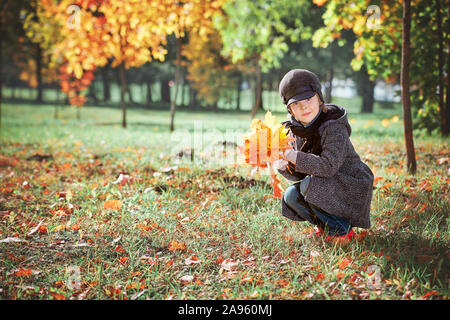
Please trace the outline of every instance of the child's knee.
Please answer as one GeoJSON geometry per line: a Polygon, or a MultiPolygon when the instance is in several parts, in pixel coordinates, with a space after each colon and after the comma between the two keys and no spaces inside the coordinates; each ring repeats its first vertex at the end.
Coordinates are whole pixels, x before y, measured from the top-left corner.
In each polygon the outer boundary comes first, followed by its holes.
{"type": "Polygon", "coordinates": [[[291,185],[291,186],[287,188],[284,194],[284,201],[289,205],[292,207],[297,203],[297,199],[299,195],[299,194],[295,185],[291,185]]]}

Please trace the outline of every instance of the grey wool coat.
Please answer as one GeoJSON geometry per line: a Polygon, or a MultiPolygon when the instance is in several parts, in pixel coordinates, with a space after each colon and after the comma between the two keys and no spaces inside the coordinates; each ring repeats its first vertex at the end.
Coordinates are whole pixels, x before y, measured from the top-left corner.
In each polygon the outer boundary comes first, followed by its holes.
{"type": "MultiPolygon", "coordinates": [[[[295,171],[310,175],[311,179],[305,194],[305,201],[314,205],[324,210],[328,213],[346,219],[355,227],[370,228],[370,206],[372,197],[374,176],[370,168],[362,162],[355,150],[349,138],[352,130],[347,117],[347,111],[343,108],[333,104],[327,104],[327,106],[339,108],[342,112],[342,116],[335,120],[327,120],[318,127],[322,149],[321,156],[299,151],[303,143],[303,138],[289,134],[297,139],[294,148],[297,152],[295,171]]],[[[282,196],[282,215],[292,220],[302,220],[287,204],[282,196]]],[[[277,170],[287,179],[293,181],[301,181],[286,170],[277,170]]]]}

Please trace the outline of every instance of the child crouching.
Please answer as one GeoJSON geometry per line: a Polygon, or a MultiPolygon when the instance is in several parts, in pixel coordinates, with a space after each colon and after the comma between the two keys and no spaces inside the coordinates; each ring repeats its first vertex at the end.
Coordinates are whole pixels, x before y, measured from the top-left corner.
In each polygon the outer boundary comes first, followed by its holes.
{"type": "Polygon", "coordinates": [[[282,198],[282,215],[292,220],[299,221],[307,221],[317,226],[318,230],[317,234],[326,234],[330,240],[336,238],[352,239],[354,236],[353,227],[370,228],[370,207],[373,189],[373,174],[369,167],[361,161],[350,140],[351,128],[347,116],[347,111],[343,108],[334,104],[325,104],[322,96],[320,81],[314,73],[304,69],[295,69],[288,72],[281,81],[279,89],[281,97],[292,119],[282,123],[296,139],[293,149],[287,150],[282,154],[282,158],[274,163],[274,167],[287,179],[296,182],[285,191],[282,198]]]}

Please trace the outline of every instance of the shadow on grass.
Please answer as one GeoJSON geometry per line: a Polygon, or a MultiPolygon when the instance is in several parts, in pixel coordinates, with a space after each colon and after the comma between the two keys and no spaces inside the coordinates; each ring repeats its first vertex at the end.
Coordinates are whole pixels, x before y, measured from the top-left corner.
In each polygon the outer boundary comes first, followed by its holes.
{"type": "Polygon", "coordinates": [[[403,274],[407,278],[414,276],[424,283],[428,282],[431,286],[436,285],[446,290],[449,277],[450,264],[448,257],[448,244],[441,239],[437,238],[432,238],[428,239],[414,234],[396,233],[387,235],[377,234],[368,235],[362,243],[361,248],[376,253],[382,253],[383,259],[378,260],[384,264],[380,266],[384,278],[395,278],[399,277],[399,273],[403,274]]]}

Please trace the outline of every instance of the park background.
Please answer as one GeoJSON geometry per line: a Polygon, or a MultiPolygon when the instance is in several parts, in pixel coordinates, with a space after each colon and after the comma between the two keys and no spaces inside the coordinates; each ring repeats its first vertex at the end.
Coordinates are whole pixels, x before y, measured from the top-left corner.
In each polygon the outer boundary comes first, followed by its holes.
{"type": "MultiPolygon", "coordinates": [[[[1,101],[0,198],[1,237],[0,296],[5,299],[447,299],[448,295],[449,89],[449,7],[445,1],[250,1],[171,1],[167,0],[127,1],[6,1],[1,1],[0,40],[1,101]],[[316,238],[311,227],[281,218],[279,199],[266,197],[272,193],[271,178],[265,171],[255,174],[238,160],[242,134],[249,131],[252,119],[263,119],[268,110],[282,122],[288,117],[278,93],[278,83],[286,72],[295,67],[314,71],[321,79],[325,101],[347,108],[352,129],[351,140],[362,160],[370,166],[375,176],[371,215],[372,225],[352,246],[338,247],[316,238]],[[202,123],[203,148],[197,149],[192,143],[198,121],[202,123]],[[230,156],[230,163],[219,162],[221,157],[230,156]],[[232,140],[223,133],[232,130],[232,140]]],[[[281,179],[283,189],[291,182],[281,179]]]]}

